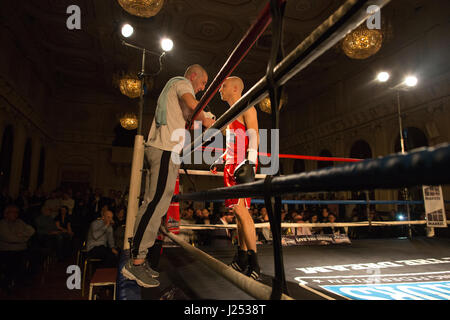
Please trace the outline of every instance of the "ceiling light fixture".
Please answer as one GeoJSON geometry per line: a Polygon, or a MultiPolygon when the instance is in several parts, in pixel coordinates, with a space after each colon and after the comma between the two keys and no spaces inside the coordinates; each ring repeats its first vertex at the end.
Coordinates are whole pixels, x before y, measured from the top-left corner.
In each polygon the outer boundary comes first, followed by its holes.
{"type": "Polygon", "coordinates": [[[131,14],[143,18],[149,18],[157,15],[162,8],[165,0],[118,0],[119,5],[126,11],[131,14]]]}
{"type": "Polygon", "coordinates": [[[385,82],[389,80],[390,76],[391,75],[387,72],[380,72],[377,76],[377,80],[380,82],[385,82]]]}
{"type": "Polygon", "coordinates": [[[161,40],[161,47],[164,52],[168,52],[172,50],[174,45],[172,40],[167,38],[165,38],[161,40]]]}
{"type": "Polygon", "coordinates": [[[121,30],[122,35],[126,38],[130,37],[134,32],[134,28],[130,25],[128,24],[124,24],[121,30]]]}

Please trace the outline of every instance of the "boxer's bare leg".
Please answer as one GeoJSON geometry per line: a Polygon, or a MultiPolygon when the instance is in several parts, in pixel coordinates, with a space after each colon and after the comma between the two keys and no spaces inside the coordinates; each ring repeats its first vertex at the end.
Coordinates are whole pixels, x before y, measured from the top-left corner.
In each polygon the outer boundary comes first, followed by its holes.
{"type": "Polygon", "coordinates": [[[252,250],[256,253],[256,232],[254,222],[248,210],[245,206],[243,199],[239,199],[238,204],[233,207],[235,214],[237,222],[238,234],[239,244],[243,250],[252,250]]]}

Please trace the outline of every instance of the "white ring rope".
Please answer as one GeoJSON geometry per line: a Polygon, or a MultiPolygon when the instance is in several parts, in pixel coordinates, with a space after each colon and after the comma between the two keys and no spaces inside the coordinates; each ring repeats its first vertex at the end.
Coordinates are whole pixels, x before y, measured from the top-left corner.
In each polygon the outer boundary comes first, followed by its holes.
{"type": "MultiPolygon", "coordinates": [[[[284,228],[312,227],[353,227],[376,226],[393,226],[414,224],[416,225],[427,224],[426,220],[418,220],[416,221],[373,221],[369,223],[369,221],[354,222],[344,223],[346,222],[338,223],[282,223],[280,227],[284,228]]],[[[207,224],[180,224],[180,229],[190,230],[221,229],[236,229],[238,225],[234,224],[221,225],[207,224]]],[[[267,222],[265,223],[255,223],[255,228],[269,228],[271,223],[267,222]]]]}
{"type": "MultiPolygon", "coordinates": [[[[223,172],[219,172],[219,171],[215,174],[209,171],[203,170],[194,170],[188,169],[190,170],[186,170],[189,175],[208,176],[223,176],[224,174],[223,172]]],[[[256,174],[255,177],[255,179],[263,179],[267,176],[264,174],[256,174]]],[[[179,174],[186,174],[184,170],[180,169],[179,172],[179,174]]]]}

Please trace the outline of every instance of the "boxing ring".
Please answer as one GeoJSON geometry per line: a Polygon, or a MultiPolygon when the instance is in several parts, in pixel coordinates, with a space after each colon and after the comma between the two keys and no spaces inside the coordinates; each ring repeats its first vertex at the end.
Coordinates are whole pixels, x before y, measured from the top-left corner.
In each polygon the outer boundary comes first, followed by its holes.
{"type": "MultiPolygon", "coordinates": [[[[423,148],[404,154],[395,154],[375,159],[347,161],[345,165],[308,172],[283,176],[260,175],[257,181],[231,187],[175,195],[173,201],[219,201],[229,198],[260,197],[266,206],[269,214],[269,223],[257,227],[270,226],[273,238],[272,246],[258,248],[263,276],[262,282],[255,281],[233,270],[221,261],[230,261],[234,252],[230,250],[217,251],[206,248],[201,251],[161,226],[161,232],[175,243],[177,247],[165,248],[161,258],[161,289],[139,289],[134,282],[118,277],[118,299],[161,299],[161,295],[177,297],[175,287],[179,288],[180,299],[255,299],[259,300],[322,299],[358,299],[367,292],[356,287],[346,293],[333,284],[348,284],[351,278],[357,284],[364,279],[373,279],[374,273],[397,264],[396,274],[391,273],[391,283],[395,277],[408,277],[415,272],[410,267],[415,263],[407,264],[399,261],[425,260],[430,270],[418,272],[442,279],[450,272],[438,268],[448,266],[450,254],[448,241],[440,242],[434,239],[427,239],[416,244],[402,240],[395,240],[391,243],[363,241],[340,247],[282,247],[280,214],[283,195],[301,192],[350,191],[403,188],[420,185],[441,185],[450,183],[450,146],[446,144],[430,148],[423,148]],[[383,264],[381,245],[392,251],[392,261],[383,264]],[[293,262],[292,257],[297,255],[308,256],[306,260],[293,262]],[[362,259],[358,262],[348,260],[356,255],[362,259]],[[189,274],[193,279],[185,278],[182,274],[189,274]],[[164,286],[173,288],[164,292],[164,286]],[[433,242],[437,249],[430,250],[433,242]],[[202,290],[194,289],[201,284],[202,290]],[[322,275],[330,270],[332,274],[322,275]],[[315,272],[321,276],[310,275],[315,272]]],[[[277,130],[279,121],[278,98],[282,86],[370,16],[366,9],[369,5],[385,6],[390,0],[348,0],[333,14],[290,53],[285,57],[280,47],[282,17],[286,1],[272,0],[266,5],[255,24],[250,28],[213,81],[198,104],[191,119],[201,112],[219,89],[224,80],[229,76],[271,22],[274,28],[271,56],[266,75],[250,89],[207,130],[182,151],[183,158],[199,149],[242,113],[269,95],[272,106],[272,128],[277,130]]],[[[137,210],[143,164],[144,137],[137,135],[135,141],[124,248],[130,249],[127,239],[131,237],[137,210]]],[[[435,292],[441,292],[441,298],[449,297],[438,284],[435,292]]],[[[121,260],[120,269],[127,257],[126,251],[121,260]]],[[[367,226],[376,226],[378,222],[368,221],[367,226]]],[[[282,227],[297,227],[298,223],[282,227]]],[[[191,127],[193,121],[188,121],[187,128],[191,127]]],[[[424,221],[406,223],[424,224],[424,221]]],[[[381,279],[386,275],[375,274],[381,279]]],[[[384,295],[390,290],[385,288],[384,295]]],[[[235,228],[231,225],[225,228],[235,228]]]]}

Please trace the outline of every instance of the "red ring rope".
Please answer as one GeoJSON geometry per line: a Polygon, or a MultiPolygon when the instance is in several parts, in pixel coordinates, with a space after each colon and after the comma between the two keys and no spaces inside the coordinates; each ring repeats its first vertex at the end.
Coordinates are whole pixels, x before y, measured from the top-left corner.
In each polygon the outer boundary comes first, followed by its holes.
{"type": "MultiPolygon", "coordinates": [[[[334,157],[329,157],[311,156],[301,155],[283,154],[279,154],[279,158],[296,159],[310,160],[321,161],[347,162],[359,162],[365,160],[363,159],[350,158],[334,157]]],[[[207,146],[202,146],[202,149],[211,149],[215,151],[220,151],[225,152],[225,148],[215,148],[207,146]]],[[[271,157],[271,153],[266,153],[258,152],[258,155],[262,156],[271,157]]]]}
{"type": "MultiPolygon", "coordinates": [[[[248,31],[241,40],[234,50],[200,100],[190,119],[186,124],[186,129],[191,129],[193,120],[207,105],[211,100],[220,88],[220,87],[225,80],[234,70],[244,58],[270,24],[272,22],[272,18],[270,10],[270,2],[264,8],[258,17],[256,22],[252,25],[248,31]]],[[[279,7],[287,0],[278,0],[279,7]]]]}

